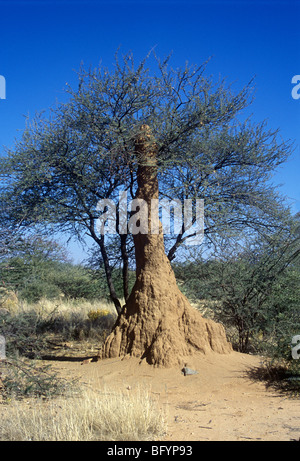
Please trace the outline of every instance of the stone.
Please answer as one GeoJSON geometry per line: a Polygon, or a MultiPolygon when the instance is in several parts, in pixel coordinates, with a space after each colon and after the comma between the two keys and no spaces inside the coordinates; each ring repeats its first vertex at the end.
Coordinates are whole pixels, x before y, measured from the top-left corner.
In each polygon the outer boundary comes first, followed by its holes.
{"type": "Polygon", "coordinates": [[[198,374],[198,371],[192,369],[187,367],[183,367],[182,370],[181,370],[184,375],[184,376],[198,374]]]}

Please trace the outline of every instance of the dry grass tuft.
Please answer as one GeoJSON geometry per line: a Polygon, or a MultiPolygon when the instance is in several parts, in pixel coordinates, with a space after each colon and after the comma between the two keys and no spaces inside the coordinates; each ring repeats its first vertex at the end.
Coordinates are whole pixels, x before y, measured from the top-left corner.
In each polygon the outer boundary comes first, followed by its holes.
{"type": "Polygon", "coordinates": [[[155,440],[164,434],[166,428],[165,417],[148,393],[139,391],[135,393],[128,392],[124,393],[104,392],[100,394],[89,390],[84,390],[80,396],[66,398],[60,398],[46,401],[33,399],[28,405],[23,402],[14,401],[7,408],[6,415],[1,422],[0,431],[0,440],[5,441],[104,441],[134,441],[155,440]]]}

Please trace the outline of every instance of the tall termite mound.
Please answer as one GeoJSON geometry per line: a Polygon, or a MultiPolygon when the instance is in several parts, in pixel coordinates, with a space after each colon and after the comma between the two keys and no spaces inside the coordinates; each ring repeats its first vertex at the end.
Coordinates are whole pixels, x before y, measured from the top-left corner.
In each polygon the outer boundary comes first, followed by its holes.
{"type": "Polygon", "coordinates": [[[121,357],[128,354],[145,360],[150,364],[158,366],[165,366],[182,365],[186,359],[196,352],[205,353],[210,350],[220,353],[226,353],[231,351],[231,346],[227,341],[223,326],[202,317],[200,313],[192,307],[177,286],[174,274],[165,252],[162,226],[159,222],[159,234],[151,233],[151,199],[158,199],[159,190],[158,185],[156,159],[157,148],[152,138],[149,126],[143,125],[136,139],[135,151],[138,164],[137,177],[138,188],[136,197],[145,200],[148,205],[148,234],[134,234],[136,266],[136,281],[129,298],[120,315],[112,332],[108,337],[100,353],[101,358],[121,357]]]}

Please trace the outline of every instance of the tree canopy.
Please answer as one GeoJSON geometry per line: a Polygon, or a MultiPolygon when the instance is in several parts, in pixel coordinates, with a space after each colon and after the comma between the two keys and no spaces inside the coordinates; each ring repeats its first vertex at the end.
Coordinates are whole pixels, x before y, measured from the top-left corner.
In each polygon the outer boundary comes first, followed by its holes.
{"type": "MultiPolygon", "coordinates": [[[[122,261],[125,300],[129,297],[128,282],[129,262],[133,247],[131,235],[118,232],[115,236],[98,234],[96,225],[99,215],[97,204],[100,199],[113,199],[117,204],[120,191],[127,191],[131,198],[135,198],[137,187],[137,161],[134,148],[134,141],[141,125],[149,125],[157,146],[157,162],[160,197],[170,199],[204,199],[204,232],[206,245],[225,233],[246,231],[258,233],[281,227],[289,212],[282,204],[283,200],[271,182],[272,174],[292,153],[292,143],[281,141],[278,130],[269,130],[265,122],[254,122],[250,119],[242,120],[243,111],[251,103],[252,81],[239,91],[234,92],[224,80],[215,83],[211,77],[206,76],[208,62],[200,66],[186,65],[175,70],[171,66],[169,57],[163,60],[151,53],[141,62],[136,65],[131,54],[120,57],[116,55],[114,68],[110,70],[101,65],[87,71],[81,68],[78,74],[79,82],[77,89],[68,88],[69,100],[50,109],[49,116],[39,115],[28,121],[22,137],[1,161],[1,202],[9,205],[9,212],[2,215],[2,225],[37,226],[45,232],[62,231],[75,235],[80,239],[90,236],[100,252],[111,297],[120,312],[120,305],[112,279],[111,256],[122,261]]],[[[189,238],[184,227],[175,235],[165,236],[168,258],[173,261],[179,249],[189,238]]]]}

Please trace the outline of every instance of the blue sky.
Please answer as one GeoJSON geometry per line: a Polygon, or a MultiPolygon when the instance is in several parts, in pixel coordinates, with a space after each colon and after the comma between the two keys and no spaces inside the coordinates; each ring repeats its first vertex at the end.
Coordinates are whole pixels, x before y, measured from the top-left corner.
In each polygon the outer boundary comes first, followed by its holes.
{"type": "Polygon", "coordinates": [[[281,192],[293,199],[293,211],[300,211],[300,130],[300,99],[294,100],[291,95],[293,75],[300,75],[300,1],[277,1],[245,0],[235,1],[167,0],[113,0],[107,1],[51,0],[0,0],[0,74],[6,78],[6,99],[0,99],[0,154],[5,146],[11,147],[24,128],[26,114],[33,118],[35,113],[48,108],[58,100],[65,100],[64,89],[67,82],[75,87],[77,82],[76,72],[82,61],[86,68],[95,67],[102,61],[104,65],[110,67],[113,63],[116,50],[119,46],[122,54],[132,51],[137,61],[145,56],[154,45],[158,56],[164,56],[173,53],[171,62],[174,67],[184,65],[187,60],[192,64],[199,64],[212,57],[206,72],[216,78],[225,77],[239,90],[255,76],[255,100],[251,107],[253,118],[257,122],[267,119],[270,128],[279,128],[284,139],[294,139],[296,148],[292,157],[276,174],[274,182],[283,184],[281,192]]]}

